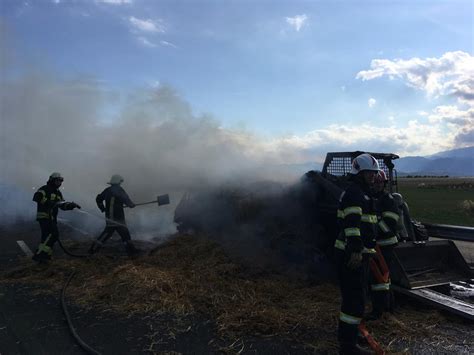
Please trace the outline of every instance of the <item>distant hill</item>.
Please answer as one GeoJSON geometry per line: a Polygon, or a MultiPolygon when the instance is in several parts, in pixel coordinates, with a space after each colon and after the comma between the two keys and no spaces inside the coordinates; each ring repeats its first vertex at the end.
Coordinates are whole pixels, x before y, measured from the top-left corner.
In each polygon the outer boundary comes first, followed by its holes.
{"type": "Polygon", "coordinates": [[[425,157],[429,159],[448,158],[467,158],[474,159],[474,146],[470,147],[464,148],[462,148],[441,152],[428,156],[425,157]]]}
{"type": "Polygon", "coordinates": [[[474,146],[470,147],[446,151],[441,152],[425,157],[417,156],[401,158],[395,161],[396,168],[399,174],[436,175],[463,176],[474,176],[474,146]]]}
{"type": "MultiPolygon", "coordinates": [[[[427,156],[411,156],[403,157],[394,161],[396,169],[399,175],[418,175],[441,176],[447,175],[450,176],[474,176],[474,146],[463,148],[440,152],[427,156]]],[[[315,162],[307,162],[298,164],[284,164],[267,166],[266,169],[271,169],[275,175],[284,175],[296,177],[300,177],[309,170],[317,170],[321,171],[323,164],[315,162]]]]}

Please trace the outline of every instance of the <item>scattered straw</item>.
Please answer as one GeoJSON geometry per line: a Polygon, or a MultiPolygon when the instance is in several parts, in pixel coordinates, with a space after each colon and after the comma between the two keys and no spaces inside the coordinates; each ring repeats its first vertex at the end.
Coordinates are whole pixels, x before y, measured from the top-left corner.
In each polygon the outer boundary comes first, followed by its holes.
{"type": "MultiPolygon", "coordinates": [[[[330,284],[309,286],[285,276],[252,272],[230,259],[217,244],[204,238],[185,236],[178,236],[172,240],[156,249],[146,256],[135,259],[120,258],[114,259],[101,256],[83,260],[62,259],[53,261],[49,266],[39,266],[25,260],[20,266],[2,273],[4,282],[40,283],[49,285],[44,292],[58,292],[66,276],[73,270],[79,271],[68,291],[68,296],[85,308],[96,307],[126,314],[151,314],[167,312],[182,316],[198,314],[214,321],[220,335],[236,340],[228,350],[234,353],[244,352],[244,342],[238,340],[243,336],[278,337],[294,341],[316,351],[335,351],[337,347],[336,331],[340,300],[337,287],[330,284]]],[[[438,326],[446,320],[437,311],[423,312],[409,308],[394,316],[390,315],[376,322],[371,322],[367,325],[384,347],[390,348],[403,342],[408,346],[413,342],[429,336],[442,344],[452,344],[452,339],[447,336],[432,337],[438,326]]]]}

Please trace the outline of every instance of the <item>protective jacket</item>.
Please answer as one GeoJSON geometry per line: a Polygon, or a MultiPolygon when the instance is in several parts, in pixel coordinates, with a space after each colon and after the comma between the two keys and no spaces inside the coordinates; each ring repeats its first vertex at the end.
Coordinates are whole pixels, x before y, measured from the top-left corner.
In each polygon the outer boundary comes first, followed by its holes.
{"type": "Polygon", "coordinates": [[[341,250],[346,250],[346,253],[359,252],[370,254],[375,253],[377,215],[376,217],[374,201],[370,196],[369,191],[357,182],[353,182],[341,196],[339,208],[337,212],[340,227],[340,231],[336,240],[335,247],[341,250]]]}
{"type": "Polygon", "coordinates": [[[72,210],[76,204],[64,201],[63,196],[60,190],[55,187],[52,182],[48,182],[47,184],[43,186],[34,194],[33,199],[37,204],[37,211],[36,220],[46,220],[57,221],[58,209],[59,208],[63,210],[72,210]]]}
{"type": "Polygon", "coordinates": [[[393,310],[394,304],[394,295],[391,289],[390,270],[394,260],[394,254],[393,249],[398,243],[398,235],[397,231],[400,218],[398,212],[396,201],[390,193],[383,191],[376,196],[376,207],[378,219],[377,245],[381,248],[377,248],[377,255],[370,260],[370,293],[372,301],[372,317],[379,318],[384,312],[393,310]]]}
{"type": "Polygon", "coordinates": [[[397,233],[398,225],[400,217],[398,211],[395,201],[391,193],[385,192],[377,197],[376,207],[378,218],[378,223],[377,244],[381,247],[395,246],[398,242],[398,237],[397,233]]]}
{"type": "Polygon", "coordinates": [[[352,354],[357,353],[357,341],[358,327],[363,318],[365,309],[368,280],[369,255],[375,255],[377,217],[375,213],[375,204],[369,193],[368,188],[356,179],[346,190],[341,197],[340,204],[337,214],[340,230],[335,245],[335,255],[341,290],[341,310],[339,315],[338,336],[342,353],[352,354]],[[352,268],[348,266],[348,261],[353,253],[364,253],[359,267],[352,268]]]}
{"type": "Polygon", "coordinates": [[[135,206],[123,188],[119,185],[112,185],[107,188],[101,193],[97,195],[96,200],[97,205],[100,210],[106,214],[107,222],[108,223],[112,221],[117,221],[121,223],[125,223],[125,216],[123,208],[124,205],[131,207],[135,206]],[[105,200],[105,206],[103,205],[105,200]]]}

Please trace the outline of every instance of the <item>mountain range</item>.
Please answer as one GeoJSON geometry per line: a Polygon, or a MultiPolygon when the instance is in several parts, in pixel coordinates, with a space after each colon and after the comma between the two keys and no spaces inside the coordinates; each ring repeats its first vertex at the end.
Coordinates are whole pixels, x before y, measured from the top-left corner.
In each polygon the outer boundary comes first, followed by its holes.
{"type": "Polygon", "coordinates": [[[397,170],[400,175],[405,175],[409,174],[414,175],[430,175],[439,176],[443,175],[454,176],[474,176],[474,146],[463,148],[440,152],[427,156],[412,156],[402,157],[394,162],[397,170]]]}
{"type": "MultiPolygon", "coordinates": [[[[428,156],[410,156],[402,157],[394,161],[395,167],[399,176],[413,175],[434,176],[446,176],[461,177],[474,176],[474,146],[469,147],[439,152],[428,156]]],[[[305,163],[276,165],[272,167],[276,173],[289,175],[299,177],[309,170],[322,170],[323,164],[318,162],[307,162],[305,163]]]]}

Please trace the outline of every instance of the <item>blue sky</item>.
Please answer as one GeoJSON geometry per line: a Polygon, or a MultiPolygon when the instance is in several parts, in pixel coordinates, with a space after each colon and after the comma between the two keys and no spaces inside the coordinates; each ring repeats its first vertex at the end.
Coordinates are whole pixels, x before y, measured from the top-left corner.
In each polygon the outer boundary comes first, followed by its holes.
{"type": "MultiPolygon", "coordinates": [[[[473,1],[244,1],[60,0],[1,0],[1,26],[6,33],[2,52],[12,51],[20,62],[25,60],[65,78],[91,77],[105,89],[125,93],[153,87],[170,86],[188,103],[196,116],[206,113],[214,117],[225,128],[246,130],[266,141],[265,146],[288,147],[304,151],[323,150],[368,149],[391,150],[406,155],[428,154],[474,144],[474,86],[473,35],[474,17],[473,1]]],[[[112,119],[118,102],[104,104],[112,119]]],[[[4,67],[4,73],[13,72],[12,66],[4,67]]]]}

